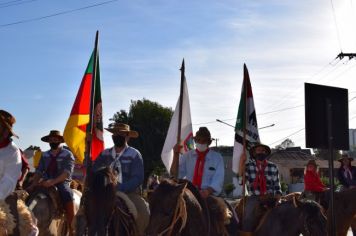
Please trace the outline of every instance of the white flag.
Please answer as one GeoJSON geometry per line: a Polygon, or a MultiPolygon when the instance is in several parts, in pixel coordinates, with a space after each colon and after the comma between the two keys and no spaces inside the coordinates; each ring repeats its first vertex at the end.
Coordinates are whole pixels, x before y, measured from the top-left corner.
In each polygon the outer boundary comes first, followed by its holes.
{"type": "MultiPolygon", "coordinates": [[[[182,143],[183,147],[183,153],[184,153],[194,148],[192,126],[190,109],[189,98],[186,80],[184,77],[183,84],[183,99],[182,112],[181,131],[181,135],[180,139],[182,143]]],[[[178,128],[179,110],[179,106],[180,100],[179,98],[172,118],[170,124],[166,138],[161,155],[162,160],[168,172],[169,172],[173,159],[173,149],[177,142],[178,128]]]]}

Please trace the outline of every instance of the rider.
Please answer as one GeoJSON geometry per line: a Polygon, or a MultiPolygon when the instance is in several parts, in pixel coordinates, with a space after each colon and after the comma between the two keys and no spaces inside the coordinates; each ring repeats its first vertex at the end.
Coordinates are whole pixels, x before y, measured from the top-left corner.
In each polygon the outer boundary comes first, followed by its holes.
{"type": "Polygon", "coordinates": [[[320,199],[321,194],[328,189],[321,181],[318,171],[317,172],[318,168],[315,160],[309,160],[307,164],[304,176],[304,195],[308,198],[312,200],[319,201],[320,199]]]}
{"type": "Polygon", "coordinates": [[[114,143],[114,147],[106,149],[100,153],[100,154],[93,164],[93,169],[94,171],[99,168],[105,166],[109,166],[116,170],[119,175],[119,183],[117,187],[117,190],[126,194],[136,207],[139,213],[137,217],[137,224],[140,235],[143,235],[149,219],[149,211],[146,203],[140,195],[142,185],[144,178],[144,169],[142,156],[138,150],[128,145],[129,138],[138,138],[138,132],[131,130],[130,129],[129,125],[122,123],[115,123],[107,129],[106,130],[112,133],[112,139],[114,143]]]}
{"type": "Polygon", "coordinates": [[[14,191],[17,183],[17,181],[21,174],[21,154],[19,149],[12,140],[12,136],[17,137],[15,133],[13,132],[12,127],[16,120],[11,114],[4,110],[0,110],[0,200],[3,200],[14,191]]]}
{"type": "MultiPolygon", "coordinates": [[[[177,144],[174,149],[174,157],[173,162],[179,161],[179,166],[178,177],[187,179],[193,183],[200,191],[201,196],[205,198],[210,195],[214,195],[216,196],[220,194],[222,190],[224,181],[224,166],[223,159],[220,153],[212,150],[209,147],[212,141],[210,131],[205,127],[200,127],[194,138],[196,149],[185,153],[179,157],[181,145],[177,144]]],[[[172,176],[178,173],[172,168],[174,165],[172,164],[170,171],[172,176]]]]}
{"type": "Polygon", "coordinates": [[[340,167],[338,170],[338,176],[337,174],[338,179],[342,185],[342,188],[346,189],[351,188],[355,188],[356,186],[356,167],[351,165],[351,161],[353,161],[353,158],[351,157],[346,153],[345,152],[339,160],[338,160],[340,163],[340,167]]]}
{"type": "Polygon", "coordinates": [[[250,159],[246,164],[246,155],[242,154],[241,158],[245,168],[244,172],[240,169],[240,173],[245,173],[245,179],[247,183],[247,187],[249,196],[247,199],[243,217],[241,222],[243,231],[251,232],[254,231],[259,219],[256,219],[256,207],[265,203],[274,205],[281,197],[281,188],[278,169],[276,165],[268,160],[268,158],[271,153],[271,149],[267,145],[261,144],[257,144],[250,148],[250,159]]]}
{"type": "MultiPolygon", "coordinates": [[[[17,210],[18,218],[13,220],[25,221],[30,223],[23,227],[28,227],[30,235],[38,235],[38,229],[34,223],[31,214],[27,208],[21,205],[18,199],[17,195],[11,194],[15,189],[18,180],[21,174],[21,167],[22,167],[20,150],[15,144],[12,140],[12,136],[18,137],[12,130],[13,125],[16,121],[15,117],[14,117],[8,112],[0,109],[0,200],[1,202],[5,201],[9,206],[12,213],[16,215],[16,213],[12,211],[15,205],[15,209],[21,209],[21,211],[17,210]],[[27,216],[31,216],[30,218],[27,216]]],[[[14,230],[14,235],[19,235],[19,225],[12,230],[14,230]]],[[[7,213],[4,208],[1,213],[3,214],[7,213]]],[[[3,225],[5,228],[10,225],[3,225]]]]}
{"type": "Polygon", "coordinates": [[[70,234],[73,234],[72,222],[75,214],[74,207],[73,191],[70,187],[71,177],[73,172],[74,164],[74,156],[69,150],[62,147],[61,143],[64,143],[64,139],[60,132],[56,130],[51,130],[49,134],[41,138],[42,141],[50,144],[50,150],[43,152],[40,161],[33,178],[33,182],[28,189],[29,191],[33,190],[36,185],[40,185],[47,188],[52,186],[56,186],[58,190],[60,196],[65,208],[68,225],[70,234]],[[41,177],[43,180],[40,182],[41,177]]]}

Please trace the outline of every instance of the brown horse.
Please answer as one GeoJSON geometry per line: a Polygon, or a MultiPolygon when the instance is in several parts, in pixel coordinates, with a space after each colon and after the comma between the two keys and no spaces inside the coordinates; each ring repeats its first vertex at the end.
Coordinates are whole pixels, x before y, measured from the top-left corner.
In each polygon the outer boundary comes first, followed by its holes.
{"type": "MultiPolygon", "coordinates": [[[[39,229],[39,235],[47,236],[48,235],[65,235],[69,234],[67,228],[67,223],[63,208],[60,201],[59,196],[54,187],[46,188],[40,187],[30,194],[26,201],[26,203],[29,208],[33,213],[38,220],[37,225],[39,229]]],[[[82,194],[78,190],[73,189],[73,193],[75,206],[75,212],[77,212],[79,208],[80,201],[82,194]]]]}
{"type": "Polygon", "coordinates": [[[323,236],[327,235],[327,221],[325,216],[320,205],[313,201],[301,201],[294,198],[294,201],[286,201],[269,210],[264,216],[261,221],[259,225],[254,233],[255,236],[270,236],[279,235],[298,236],[301,234],[305,236],[323,236]]]}
{"type": "MultiPolygon", "coordinates": [[[[148,227],[146,229],[146,234],[150,236],[177,235],[187,236],[204,235],[229,235],[228,229],[224,226],[224,215],[223,208],[220,208],[217,200],[213,197],[203,200],[195,187],[189,182],[178,183],[168,179],[161,182],[161,183],[149,197],[150,209],[150,219],[148,227]]],[[[236,229],[232,234],[236,235],[236,229]]]]}
{"type": "Polygon", "coordinates": [[[77,235],[82,235],[86,234],[90,236],[93,235],[128,235],[133,236],[137,235],[137,228],[135,220],[125,202],[118,198],[116,193],[117,181],[117,177],[114,173],[111,168],[107,167],[97,169],[88,176],[88,185],[85,190],[83,202],[85,220],[82,219],[81,224],[85,224],[85,226],[81,225],[77,225],[77,235]]]}
{"type": "MultiPolygon", "coordinates": [[[[335,192],[334,211],[335,216],[336,232],[336,236],[346,236],[349,228],[351,227],[354,235],[356,235],[356,201],[355,203],[356,195],[356,187],[351,189],[347,189],[340,192],[335,192]]],[[[330,191],[326,191],[322,193],[321,192],[320,196],[320,203],[327,211],[328,219],[330,219],[330,212],[329,203],[330,205],[329,196],[330,191]]]]}
{"type": "MultiPolygon", "coordinates": [[[[258,205],[254,211],[259,222],[253,235],[256,236],[268,236],[279,235],[298,236],[302,234],[305,236],[322,236],[327,235],[326,228],[327,230],[327,221],[322,208],[320,205],[313,201],[302,201],[297,199],[294,195],[291,195],[286,198],[281,203],[276,206],[274,204],[268,205],[269,202],[258,205]]],[[[240,219],[242,218],[242,209],[243,201],[240,201],[236,208],[237,213],[240,219]]]]}

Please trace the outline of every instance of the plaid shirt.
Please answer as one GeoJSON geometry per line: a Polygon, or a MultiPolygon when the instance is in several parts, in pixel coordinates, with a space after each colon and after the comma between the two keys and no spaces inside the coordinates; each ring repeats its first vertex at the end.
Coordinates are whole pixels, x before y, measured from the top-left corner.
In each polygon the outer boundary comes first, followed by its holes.
{"type": "MultiPolygon", "coordinates": [[[[277,166],[273,163],[268,161],[264,171],[266,178],[266,188],[267,194],[281,194],[281,187],[279,178],[279,174],[277,166]]],[[[259,186],[255,189],[253,185],[254,180],[255,182],[257,170],[256,161],[252,160],[251,160],[245,164],[245,175],[247,183],[247,187],[249,195],[260,195],[260,188],[259,186]]]]}

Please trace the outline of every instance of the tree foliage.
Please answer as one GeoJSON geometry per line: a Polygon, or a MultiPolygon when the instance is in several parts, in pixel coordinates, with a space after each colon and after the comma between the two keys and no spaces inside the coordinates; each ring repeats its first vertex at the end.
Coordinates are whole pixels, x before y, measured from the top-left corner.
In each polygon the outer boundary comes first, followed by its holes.
{"type": "Polygon", "coordinates": [[[135,139],[130,139],[129,145],[137,149],[141,152],[144,161],[145,175],[145,180],[151,173],[160,174],[164,171],[164,166],[161,160],[161,152],[162,150],[173,112],[171,108],[164,107],[156,102],[143,98],[142,100],[132,101],[130,107],[128,114],[125,110],[121,110],[113,115],[114,116],[110,120],[114,122],[120,122],[129,124],[131,129],[138,131],[139,137],[135,139]]]}

